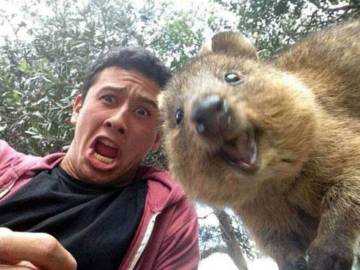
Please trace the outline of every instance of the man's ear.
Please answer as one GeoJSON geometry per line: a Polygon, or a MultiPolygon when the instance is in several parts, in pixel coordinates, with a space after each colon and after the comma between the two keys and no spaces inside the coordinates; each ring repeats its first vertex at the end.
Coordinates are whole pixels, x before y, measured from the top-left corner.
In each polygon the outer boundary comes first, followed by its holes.
{"type": "Polygon", "coordinates": [[[75,125],[77,121],[78,115],[82,106],[82,99],[81,95],[77,95],[74,101],[73,105],[73,109],[72,113],[71,120],[70,120],[73,125],[75,125]]]}
{"type": "Polygon", "coordinates": [[[151,149],[151,151],[157,151],[161,144],[162,140],[162,133],[159,129],[156,134],[156,135],[153,145],[151,149]]]}

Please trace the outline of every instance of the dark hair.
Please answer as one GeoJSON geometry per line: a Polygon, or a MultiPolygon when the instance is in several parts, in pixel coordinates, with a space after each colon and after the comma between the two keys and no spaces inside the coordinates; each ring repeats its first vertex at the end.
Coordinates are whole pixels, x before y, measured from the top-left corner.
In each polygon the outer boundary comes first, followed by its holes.
{"type": "Polygon", "coordinates": [[[106,68],[114,66],[129,70],[134,70],[142,74],[149,79],[154,81],[159,84],[160,88],[163,88],[171,76],[169,69],[153,54],[149,51],[143,48],[137,47],[132,47],[122,48],[114,48],[107,52],[100,54],[96,60],[90,65],[85,75],[84,83],[81,92],[82,98],[85,98],[89,89],[97,78],[99,73],[106,68]]]}

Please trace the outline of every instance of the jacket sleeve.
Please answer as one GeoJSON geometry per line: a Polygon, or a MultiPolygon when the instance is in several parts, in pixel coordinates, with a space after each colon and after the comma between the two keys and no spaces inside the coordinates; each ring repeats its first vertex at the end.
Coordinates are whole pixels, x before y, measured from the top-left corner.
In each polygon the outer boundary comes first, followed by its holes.
{"type": "Polygon", "coordinates": [[[13,162],[12,161],[16,159],[16,156],[17,152],[8,145],[5,141],[1,140],[0,141],[0,187],[5,184],[5,172],[8,171],[11,166],[13,162]]]}
{"type": "Polygon", "coordinates": [[[0,168],[1,168],[6,165],[5,164],[15,152],[6,142],[0,139],[0,168]]]}
{"type": "Polygon", "coordinates": [[[167,221],[169,221],[164,240],[161,245],[159,254],[156,260],[154,269],[159,270],[192,270],[198,268],[199,260],[200,259],[198,237],[199,233],[197,216],[194,208],[192,204],[189,200],[185,198],[179,202],[173,210],[172,217],[167,221]]]}
{"type": "Polygon", "coordinates": [[[9,146],[4,140],[0,140],[0,200],[3,199],[11,193],[14,192],[24,184],[31,178],[32,174],[31,170],[35,164],[39,162],[40,158],[18,152],[14,149],[9,146]]]}

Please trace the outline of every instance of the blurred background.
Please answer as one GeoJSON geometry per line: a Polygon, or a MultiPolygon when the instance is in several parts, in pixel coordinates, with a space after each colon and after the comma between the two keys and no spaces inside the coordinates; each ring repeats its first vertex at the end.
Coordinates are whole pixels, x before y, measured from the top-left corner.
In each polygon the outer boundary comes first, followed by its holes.
{"type": "MultiPolygon", "coordinates": [[[[240,31],[252,41],[258,49],[260,58],[269,59],[305,35],[309,33],[340,21],[360,17],[360,0],[341,1],[333,0],[250,0],[246,1],[236,0],[160,1],[148,0],[83,0],[79,1],[71,0],[0,0],[0,137],[21,152],[37,155],[42,155],[56,151],[65,151],[72,137],[73,129],[69,122],[73,97],[78,94],[87,65],[102,51],[115,46],[142,46],[152,51],[174,71],[196,54],[204,41],[220,30],[233,30],[240,31]]],[[[247,233],[241,222],[230,210],[213,209],[196,201],[200,225],[201,251],[202,260],[199,269],[260,269],[273,270],[277,269],[276,264],[269,259],[262,256],[247,233]]],[[[146,162],[166,169],[166,157],[161,150],[148,156],[146,162]]]]}

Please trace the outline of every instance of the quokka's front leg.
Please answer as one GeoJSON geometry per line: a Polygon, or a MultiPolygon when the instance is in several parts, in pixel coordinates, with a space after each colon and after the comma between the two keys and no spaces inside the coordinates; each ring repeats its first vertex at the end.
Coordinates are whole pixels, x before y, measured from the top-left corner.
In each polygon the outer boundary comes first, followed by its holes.
{"type": "Polygon", "coordinates": [[[279,270],[307,270],[307,265],[305,257],[305,247],[301,244],[296,236],[290,233],[286,234],[277,232],[273,232],[267,235],[267,238],[263,244],[263,251],[274,259],[278,265],[279,270]]]}
{"type": "Polygon", "coordinates": [[[251,207],[241,209],[238,213],[258,245],[263,252],[274,259],[278,265],[279,270],[307,270],[305,255],[308,242],[295,228],[300,228],[302,225],[298,223],[299,217],[296,211],[287,204],[277,201],[273,201],[271,209],[264,207],[251,207]]]}
{"type": "Polygon", "coordinates": [[[360,176],[359,179],[342,179],[329,189],[322,201],[321,213],[322,213],[316,237],[308,250],[309,259],[308,264],[308,270],[350,270],[352,265],[358,244],[360,233],[360,176]]]}

